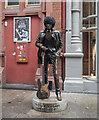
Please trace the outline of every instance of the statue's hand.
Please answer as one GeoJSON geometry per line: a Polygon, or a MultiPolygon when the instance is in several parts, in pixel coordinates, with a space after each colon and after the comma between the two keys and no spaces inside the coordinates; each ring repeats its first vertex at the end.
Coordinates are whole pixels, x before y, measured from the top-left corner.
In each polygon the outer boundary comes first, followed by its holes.
{"type": "Polygon", "coordinates": [[[18,32],[18,29],[16,29],[16,32],[18,32]]]}
{"type": "Polygon", "coordinates": [[[62,51],[60,55],[62,58],[64,55],[64,53],[62,51]]]}
{"type": "Polygon", "coordinates": [[[42,50],[46,51],[46,47],[45,46],[41,46],[42,50]]]}
{"type": "Polygon", "coordinates": [[[56,51],[55,56],[58,57],[59,57],[59,55],[56,51]]]}

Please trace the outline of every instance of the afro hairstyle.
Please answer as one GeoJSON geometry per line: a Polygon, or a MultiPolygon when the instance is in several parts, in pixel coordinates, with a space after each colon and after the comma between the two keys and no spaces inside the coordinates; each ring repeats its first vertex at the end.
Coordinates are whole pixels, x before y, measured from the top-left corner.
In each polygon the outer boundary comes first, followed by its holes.
{"type": "Polygon", "coordinates": [[[55,19],[53,17],[49,16],[47,16],[46,18],[45,16],[44,23],[45,27],[46,25],[47,24],[52,24],[52,29],[55,25],[55,19]]]}

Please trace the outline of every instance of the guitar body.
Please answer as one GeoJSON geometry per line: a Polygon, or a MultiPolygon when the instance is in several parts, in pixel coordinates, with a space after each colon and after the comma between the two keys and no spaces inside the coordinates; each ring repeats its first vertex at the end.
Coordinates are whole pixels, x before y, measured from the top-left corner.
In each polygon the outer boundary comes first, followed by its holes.
{"type": "Polygon", "coordinates": [[[38,86],[37,97],[40,99],[48,99],[50,95],[50,93],[48,89],[49,81],[48,83],[43,85],[40,81],[40,79],[38,79],[38,86]]]}

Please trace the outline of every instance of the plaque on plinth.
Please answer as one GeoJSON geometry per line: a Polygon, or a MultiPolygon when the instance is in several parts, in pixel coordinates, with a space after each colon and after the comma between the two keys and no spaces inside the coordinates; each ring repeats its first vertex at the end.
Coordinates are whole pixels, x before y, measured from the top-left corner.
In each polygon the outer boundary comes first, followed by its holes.
{"type": "Polygon", "coordinates": [[[53,92],[51,92],[50,95],[51,96],[47,99],[39,99],[35,94],[33,97],[33,109],[37,111],[44,112],[59,112],[65,110],[67,106],[67,103],[66,96],[62,96],[62,101],[58,101],[57,98],[53,92]]]}

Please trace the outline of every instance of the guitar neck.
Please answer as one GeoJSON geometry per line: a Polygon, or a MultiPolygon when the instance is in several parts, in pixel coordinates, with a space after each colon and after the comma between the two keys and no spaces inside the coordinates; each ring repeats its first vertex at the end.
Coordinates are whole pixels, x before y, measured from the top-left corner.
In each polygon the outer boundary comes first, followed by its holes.
{"type": "Polygon", "coordinates": [[[42,52],[42,84],[45,85],[45,81],[44,70],[44,52],[42,52]]]}

